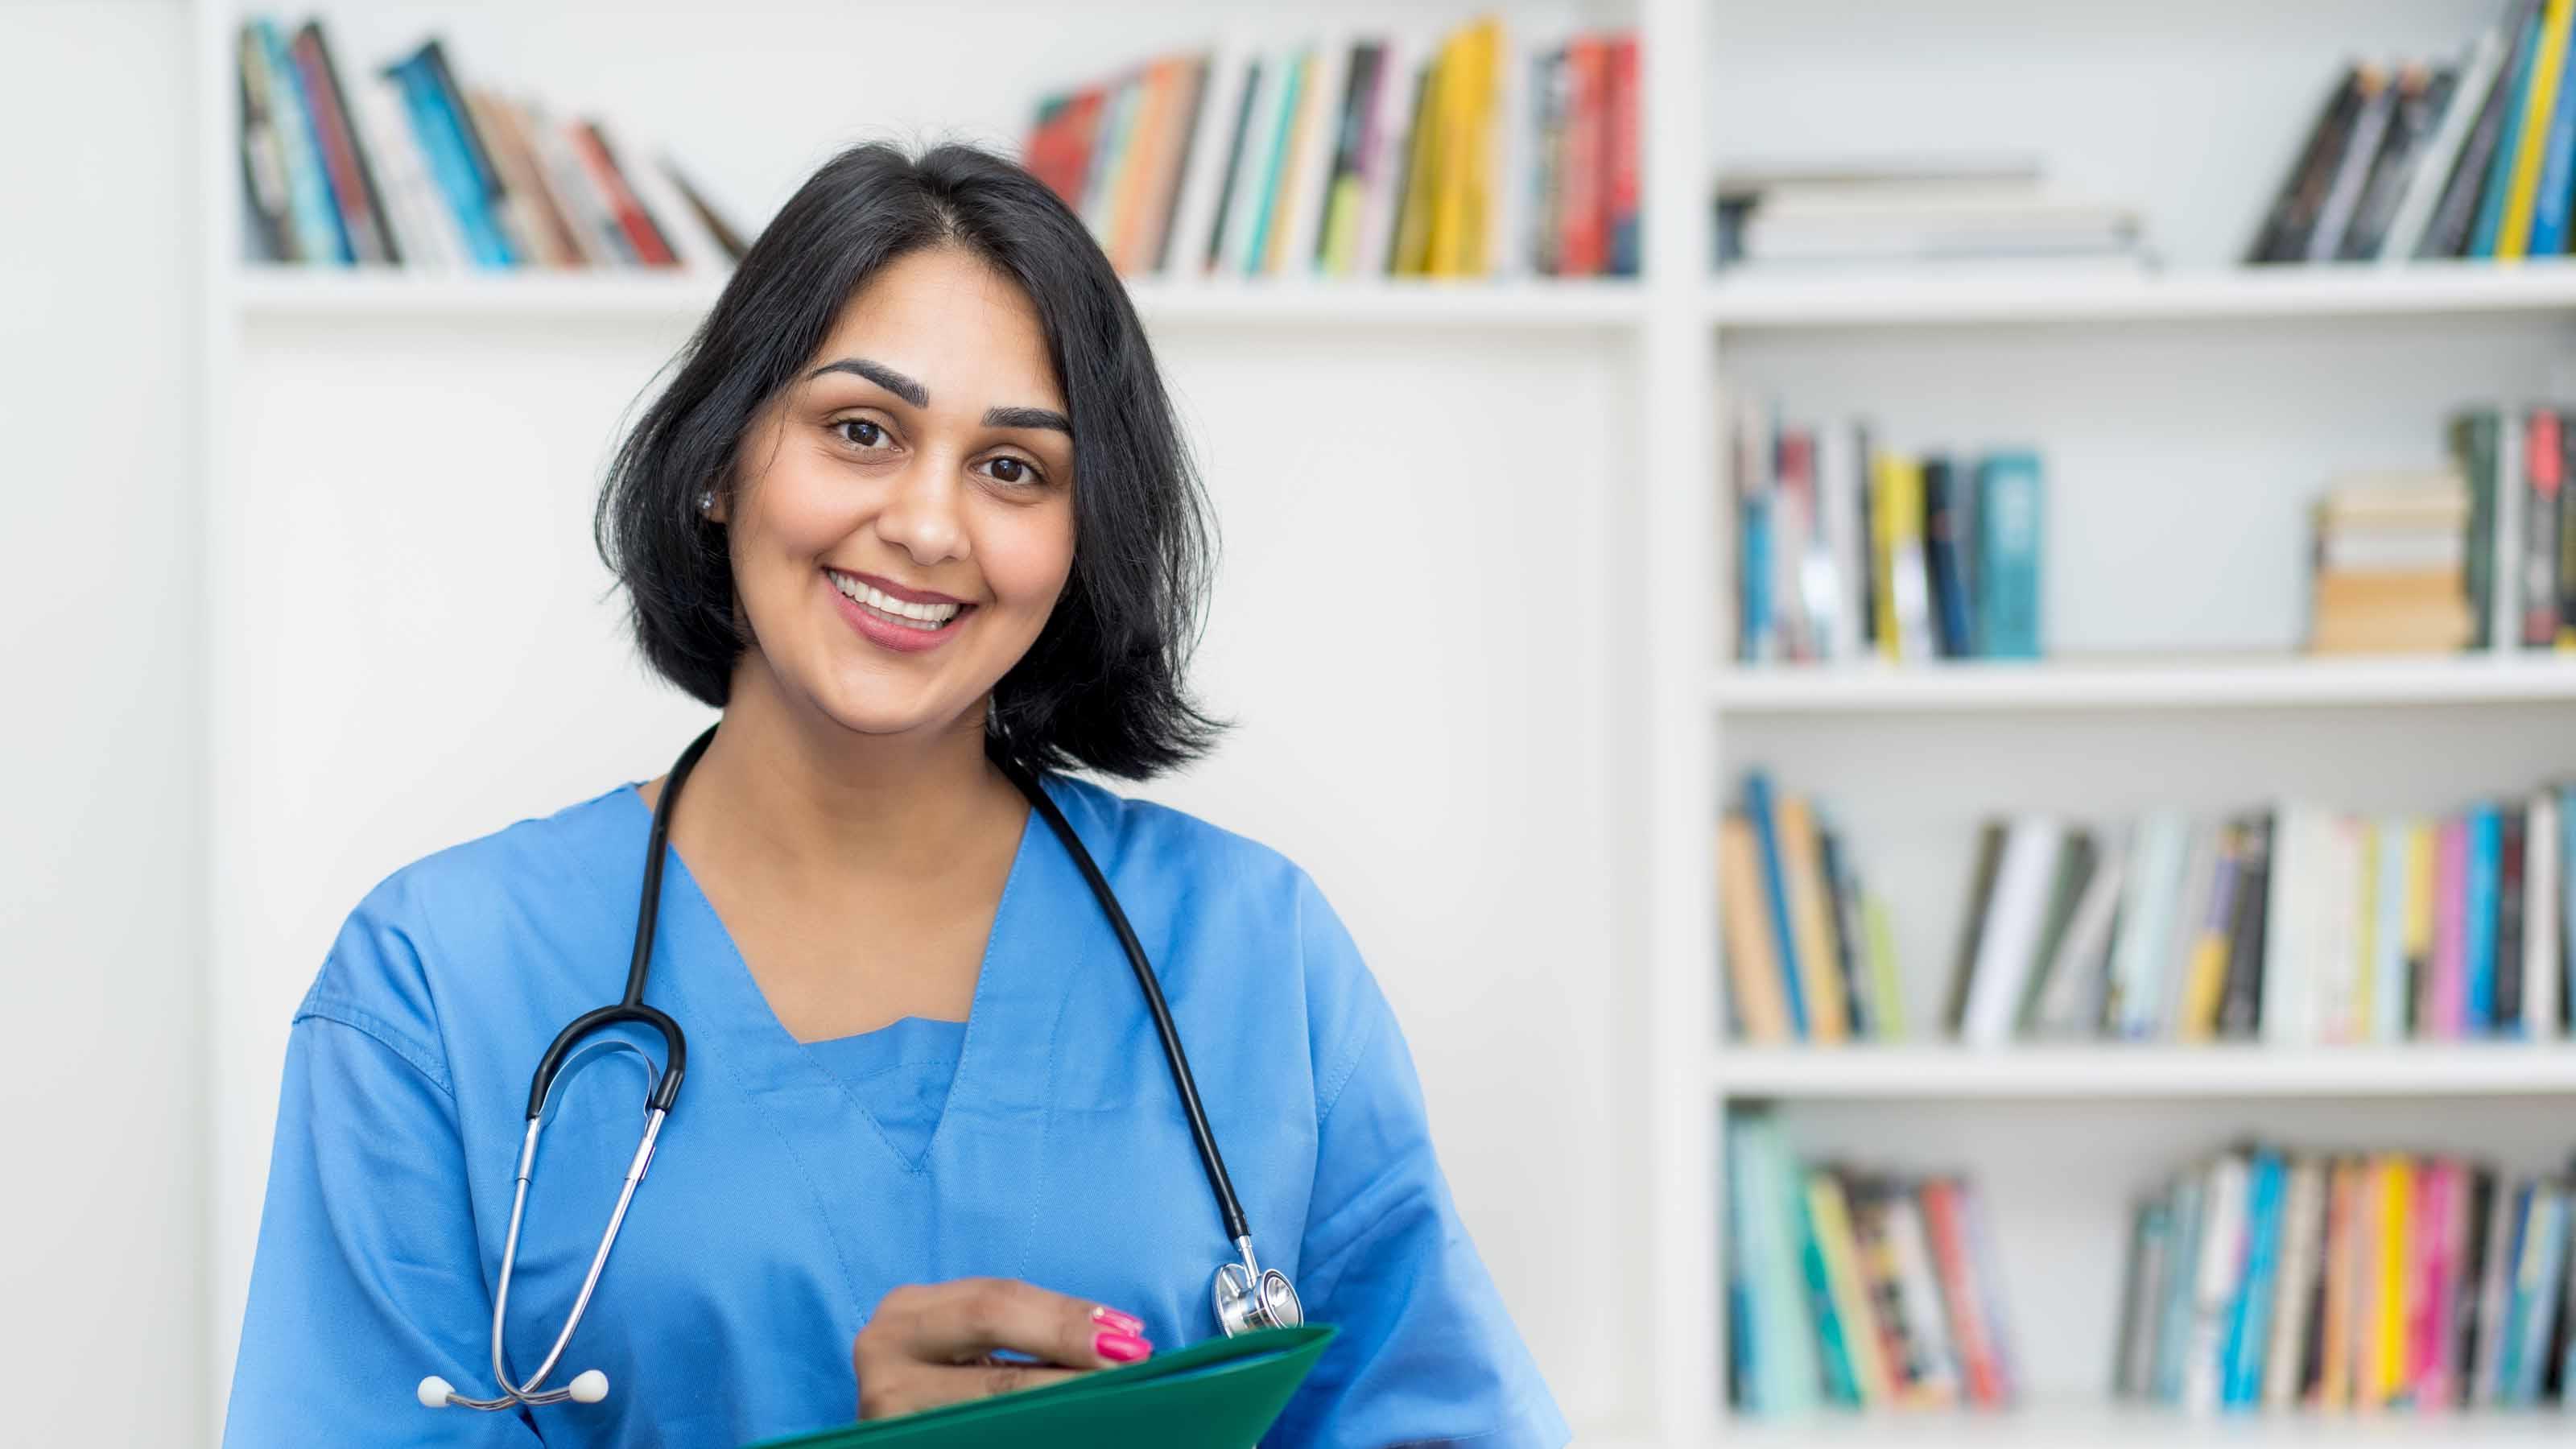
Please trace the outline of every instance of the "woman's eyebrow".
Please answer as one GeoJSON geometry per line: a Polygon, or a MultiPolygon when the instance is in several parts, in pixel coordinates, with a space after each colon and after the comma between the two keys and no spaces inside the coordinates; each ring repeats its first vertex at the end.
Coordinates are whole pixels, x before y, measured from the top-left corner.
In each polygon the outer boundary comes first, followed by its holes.
{"type": "Polygon", "coordinates": [[[996,407],[988,408],[982,420],[984,426],[994,427],[1056,430],[1071,436],[1070,420],[1064,414],[1048,409],[1032,407],[996,407]]]}
{"type": "Polygon", "coordinates": [[[836,360],[815,369],[808,376],[808,381],[833,372],[845,372],[860,376],[894,394],[915,408],[928,407],[928,391],[921,383],[881,363],[866,358],[850,357],[836,360]]]}

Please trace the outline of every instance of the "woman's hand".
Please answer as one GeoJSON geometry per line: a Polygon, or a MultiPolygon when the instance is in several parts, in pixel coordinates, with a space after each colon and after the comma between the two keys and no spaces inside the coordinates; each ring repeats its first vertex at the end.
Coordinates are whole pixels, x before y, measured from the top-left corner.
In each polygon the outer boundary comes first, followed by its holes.
{"type": "Polygon", "coordinates": [[[860,1419],[884,1418],[1061,1381],[1086,1372],[1141,1360],[1152,1352],[1140,1319],[1008,1278],[976,1278],[898,1287],[884,1297],[852,1349],[860,1419]],[[1038,1362],[997,1361],[988,1356],[999,1349],[1017,1352],[1038,1362]]]}

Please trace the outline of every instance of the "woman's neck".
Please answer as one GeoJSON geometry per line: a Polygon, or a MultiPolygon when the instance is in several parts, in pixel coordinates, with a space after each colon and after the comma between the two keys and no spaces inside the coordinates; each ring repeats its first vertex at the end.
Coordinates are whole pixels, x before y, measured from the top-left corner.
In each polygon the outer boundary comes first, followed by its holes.
{"type": "Polygon", "coordinates": [[[739,671],[715,739],[689,778],[688,807],[673,820],[673,834],[686,857],[730,862],[762,872],[779,886],[808,878],[823,888],[856,872],[877,880],[939,877],[951,861],[996,829],[1014,830],[1025,803],[984,756],[981,710],[934,734],[872,735],[853,731],[808,706],[787,699],[757,663],[739,671]]]}

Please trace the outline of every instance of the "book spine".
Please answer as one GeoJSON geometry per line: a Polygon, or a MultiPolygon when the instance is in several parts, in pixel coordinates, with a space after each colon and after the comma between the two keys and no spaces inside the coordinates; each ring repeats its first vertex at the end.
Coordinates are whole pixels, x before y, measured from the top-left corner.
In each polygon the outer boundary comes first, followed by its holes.
{"type": "Polygon", "coordinates": [[[2459,1029],[2463,1036],[2485,1035],[2494,1024],[2497,930],[2500,898],[2501,822],[2499,811],[2489,804],[2474,808],[2468,817],[2462,906],[2463,960],[2463,987],[2459,1029]]]}
{"type": "Polygon", "coordinates": [[[2529,88],[2519,112],[2510,187],[2492,254],[2501,260],[2516,260],[2529,253],[2540,174],[2568,46],[2571,13],[2576,13],[2576,0],[2549,0],[2543,12],[2543,29],[2529,88]]]}
{"type": "Polygon", "coordinates": [[[269,113],[278,126],[300,260],[348,265],[355,260],[329,182],[328,170],[301,83],[283,38],[273,22],[263,19],[248,22],[257,36],[268,86],[269,113]]]}
{"type": "Polygon", "coordinates": [[[323,162],[337,215],[354,263],[388,265],[400,259],[388,247],[381,206],[321,35],[318,22],[306,22],[289,45],[289,54],[323,162]]]}
{"type": "Polygon", "coordinates": [[[2514,66],[2514,84],[2510,91],[2478,205],[2475,227],[2465,255],[2483,258],[2494,258],[2514,188],[2514,176],[2525,133],[2525,118],[2535,84],[2538,57],[2546,42],[2548,29],[2544,15],[2536,9],[2529,16],[2514,66]]]}
{"type": "Polygon", "coordinates": [[[1801,1040],[1810,1036],[1809,1015],[1802,991],[1802,975],[1790,908],[1787,868],[1771,785],[1767,777],[1758,772],[1748,775],[1745,785],[1746,809],[1754,827],[1762,861],[1773,943],[1776,948],[1791,1034],[1801,1040]]]}
{"type": "Polygon", "coordinates": [[[1640,274],[1641,181],[1638,37],[1633,32],[1619,34],[1610,41],[1604,133],[1605,145],[1604,173],[1606,177],[1604,270],[1611,276],[1634,277],[1640,274]]]}
{"type": "Polygon", "coordinates": [[[2524,922],[2529,823],[2522,809],[2515,805],[2498,806],[2496,890],[2491,977],[2493,983],[2489,1030],[2500,1036],[2523,1035],[2524,993],[2524,922]]]}
{"type": "Polygon", "coordinates": [[[399,83],[409,118],[431,174],[466,243],[470,260],[479,267],[502,268],[512,265],[513,256],[495,221],[484,187],[474,169],[463,136],[427,68],[425,57],[418,52],[388,68],[386,73],[399,83]]]}
{"type": "Polygon", "coordinates": [[[2429,999],[2418,1015],[2430,1028],[2422,1034],[2437,1040],[2457,1040],[2463,1033],[2466,1005],[2466,893],[2469,854],[2466,821],[2454,818],[2440,824],[2435,867],[2435,940],[2429,999]]]}

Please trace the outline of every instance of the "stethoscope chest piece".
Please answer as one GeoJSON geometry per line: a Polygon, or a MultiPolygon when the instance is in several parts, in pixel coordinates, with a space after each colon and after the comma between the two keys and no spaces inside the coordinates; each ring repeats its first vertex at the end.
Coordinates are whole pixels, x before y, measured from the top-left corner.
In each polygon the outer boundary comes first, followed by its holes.
{"type": "Polygon", "coordinates": [[[1225,1335],[1232,1337],[1270,1328],[1299,1326],[1303,1323],[1302,1304],[1286,1275],[1277,1269],[1257,1270],[1247,1250],[1245,1263],[1227,1262],[1214,1274],[1213,1295],[1215,1310],[1225,1335]]]}

